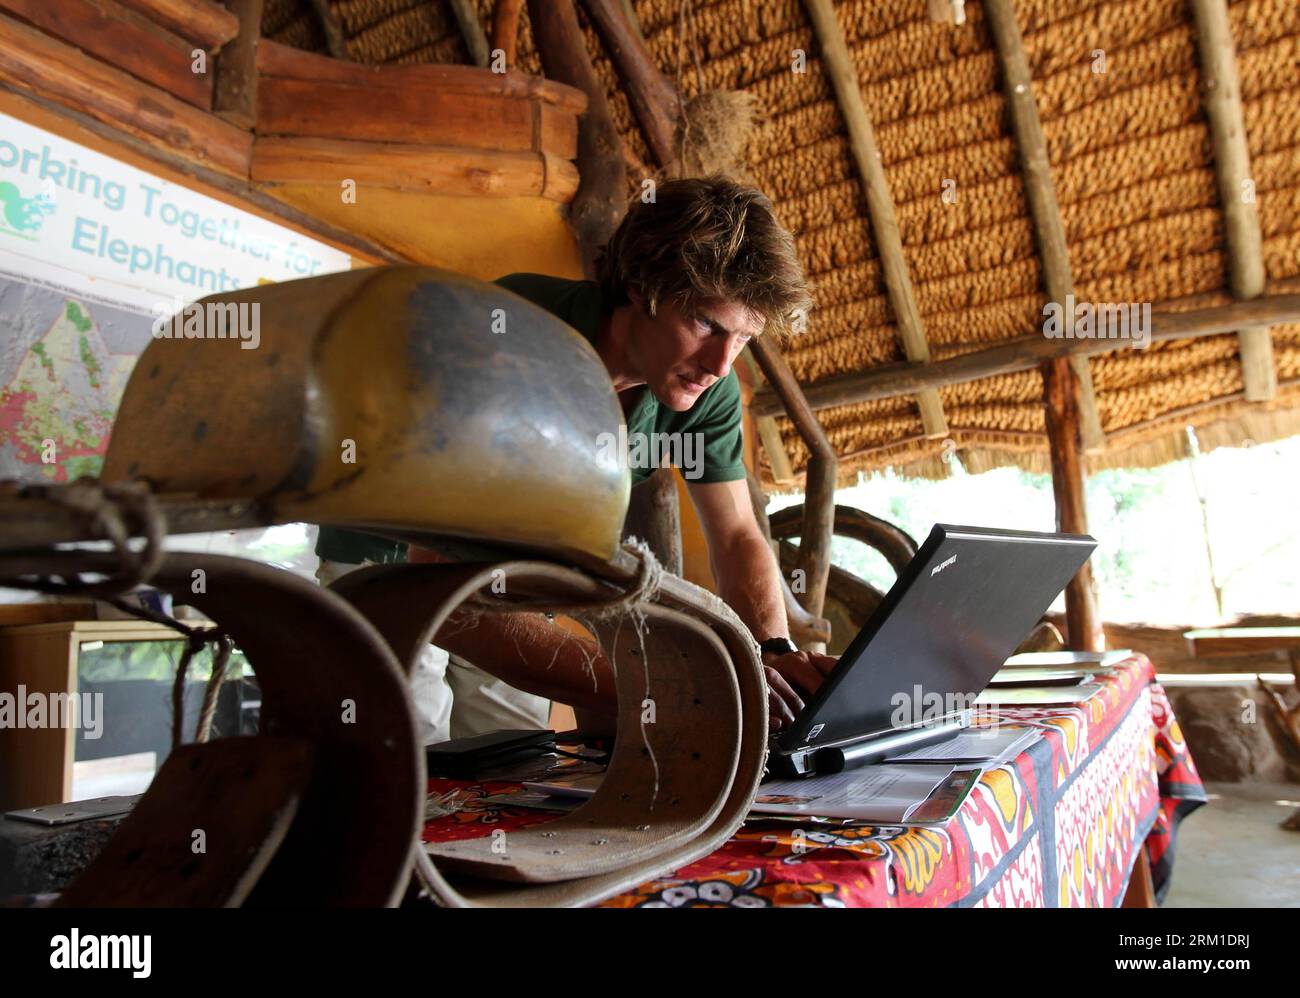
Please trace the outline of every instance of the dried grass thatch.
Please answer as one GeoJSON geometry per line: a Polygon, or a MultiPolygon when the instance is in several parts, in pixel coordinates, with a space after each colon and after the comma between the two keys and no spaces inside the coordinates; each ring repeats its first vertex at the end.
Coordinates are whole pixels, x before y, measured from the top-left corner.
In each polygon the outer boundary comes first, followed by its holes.
{"type": "MultiPolygon", "coordinates": [[[[1017,4],[1057,187],[1079,301],[1202,305],[1228,301],[1224,227],[1201,98],[1194,27],[1186,0],[1021,0],[1017,4]]],[[[970,2],[964,26],[930,22],[923,0],[846,0],[837,6],[886,167],[930,349],[935,360],[1030,333],[1039,328],[1045,294],[994,53],[978,2],[970,2]],[[956,182],[957,203],[940,199],[944,180],[956,182]]],[[[806,334],[786,348],[791,367],[803,383],[902,359],[862,194],[840,116],[800,0],[692,0],[684,39],[681,0],[634,0],[650,53],[688,95],[743,90],[757,113],[748,166],[795,236],[819,299],[806,334]],[[683,43],[700,58],[683,63],[683,43]],[[807,72],[793,71],[802,52],[807,72]]],[[[1182,426],[1195,424],[1204,448],[1294,435],[1300,426],[1300,325],[1272,331],[1280,392],[1269,405],[1245,404],[1235,335],[1167,343],[1104,355],[1091,362],[1097,406],[1109,447],[1088,466],[1154,465],[1183,455],[1182,426]]],[[[1294,0],[1237,0],[1230,7],[1268,279],[1300,277],[1300,5],[1294,0]]],[[[952,435],[970,469],[1005,463],[1048,470],[1040,376],[1031,370],[939,390],[952,435]]],[[[819,415],[841,458],[842,478],[890,464],[911,475],[944,476],[943,441],[925,440],[914,399],[899,398],[823,410],[819,415]]],[[[443,2],[344,0],[333,5],[345,22],[352,56],[362,61],[469,60],[443,2]]],[[[612,65],[588,28],[596,71],[610,94],[612,115],[630,150],[643,163],[651,160],[612,65]]],[[[282,12],[292,0],[268,0],[266,30],[286,42],[310,32],[282,12]]],[[[537,61],[524,14],[519,49],[520,67],[536,72],[537,61]]],[[[782,435],[797,471],[805,466],[808,452],[787,424],[782,435]]],[[[737,136],[721,128],[720,149],[694,151],[697,158],[736,155],[737,136]]],[[[697,110],[716,116],[718,98],[701,96],[697,110]]],[[[475,0],[486,24],[491,0],[475,0]]]]}

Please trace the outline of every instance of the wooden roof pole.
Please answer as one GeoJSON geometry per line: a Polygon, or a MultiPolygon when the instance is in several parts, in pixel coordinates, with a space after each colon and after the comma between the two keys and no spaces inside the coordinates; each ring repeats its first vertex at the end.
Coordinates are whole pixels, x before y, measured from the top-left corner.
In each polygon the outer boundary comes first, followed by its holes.
{"type": "Polygon", "coordinates": [[[675,156],[675,131],[679,113],[679,96],[673,83],[656,65],[648,53],[642,35],[630,20],[624,6],[617,0],[584,0],[584,6],[620,75],[626,81],[628,98],[635,116],[641,125],[650,150],[661,166],[667,165],[675,156]]]}
{"type": "MultiPolygon", "coordinates": [[[[1259,296],[1264,290],[1266,277],[1263,259],[1261,230],[1255,202],[1235,54],[1226,0],[1192,0],[1203,86],[1203,98],[1211,136],[1221,204],[1223,208],[1231,290],[1235,298],[1246,300],[1259,296]]],[[[1247,401],[1266,401],[1276,396],[1277,378],[1269,329],[1265,328],[1238,330],[1240,358],[1247,401]]]]}
{"type": "Polygon", "coordinates": [[[451,9],[473,64],[480,67],[486,67],[490,60],[490,52],[487,37],[478,14],[471,0],[449,0],[451,9]]]}
{"type": "MultiPolygon", "coordinates": [[[[1058,204],[1043,132],[1013,0],[988,0],[983,6],[1002,72],[1005,94],[1019,151],[1028,204],[1035,231],[1048,299],[1065,307],[1068,296],[1073,296],[1074,286],[1061,212],[1058,204]]],[[[1079,412],[1085,449],[1090,451],[1104,448],[1105,440],[1097,410],[1087,358],[1080,356],[1070,360],[1080,386],[1079,412]]]]}
{"type": "MultiPolygon", "coordinates": [[[[813,410],[916,393],[921,388],[958,384],[996,375],[1029,370],[1048,360],[1077,354],[1090,355],[1129,348],[1130,339],[1048,339],[1039,334],[1017,338],[991,347],[925,364],[900,363],[880,366],[867,371],[829,377],[803,388],[813,410]]],[[[1184,312],[1153,312],[1149,329],[1151,342],[1194,338],[1231,332],[1241,328],[1300,322],[1300,293],[1285,293],[1184,312]]],[[[776,415],[782,408],[770,388],[757,390],[750,408],[755,415],[776,415]]]]}
{"type": "MultiPolygon", "coordinates": [[[[882,266],[886,288],[904,353],[909,361],[924,363],[929,361],[930,355],[903,248],[892,196],[870,118],[862,98],[859,76],[831,0],[804,0],[821,50],[821,56],[849,134],[849,141],[868,207],[873,234],[882,266]]],[[[917,394],[917,401],[925,434],[929,437],[946,437],[948,429],[937,389],[926,389],[917,394]]]]}
{"type": "MultiPolygon", "coordinates": [[[[998,56],[1021,161],[1027,198],[1034,224],[1049,300],[1064,306],[1074,287],[1062,220],[1020,30],[1012,0],[984,0],[982,4],[998,56]]],[[[1088,435],[1097,443],[1101,436],[1085,356],[1051,359],[1042,365],[1046,422],[1051,456],[1058,531],[1087,534],[1082,448],[1088,435]],[[1085,404],[1092,406],[1090,415],[1082,410],[1085,404]],[[1089,435],[1087,423],[1096,423],[1089,435]]],[[[1065,588],[1069,647],[1078,650],[1103,650],[1104,636],[1089,562],[1085,564],[1065,588]]]]}
{"type": "MultiPolygon", "coordinates": [[[[524,0],[496,0],[493,11],[491,45],[493,50],[499,49],[503,52],[507,68],[511,69],[515,68],[517,50],[518,30],[524,0]]],[[[530,18],[537,12],[530,10],[530,18]]]]}

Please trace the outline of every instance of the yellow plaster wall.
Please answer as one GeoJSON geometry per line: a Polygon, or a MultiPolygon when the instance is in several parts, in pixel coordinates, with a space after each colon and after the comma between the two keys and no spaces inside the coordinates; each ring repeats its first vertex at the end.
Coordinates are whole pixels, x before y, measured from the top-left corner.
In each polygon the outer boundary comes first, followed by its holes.
{"type": "Polygon", "coordinates": [[[514,271],[529,271],[571,278],[582,277],[580,257],[560,205],[547,199],[527,197],[470,197],[403,192],[358,186],[355,203],[344,203],[341,186],[309,185],[280,185],[263,189],[272,196],[332,224],[366,236],[419,263],[452,270],[487,281],[514,271]]]}

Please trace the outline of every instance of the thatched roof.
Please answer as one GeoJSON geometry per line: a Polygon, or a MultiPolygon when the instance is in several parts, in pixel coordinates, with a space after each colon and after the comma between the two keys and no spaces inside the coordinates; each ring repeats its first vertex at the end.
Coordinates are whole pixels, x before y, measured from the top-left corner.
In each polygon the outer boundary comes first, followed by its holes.
{"type": "MultiPolygon", "coordinates": [[[[1079,300],[1196,307],[1230,302],[1224,224],[1200,84],[1195,30],[1186,0],[1020,0],[1016,5],[1046,138],[1079,300]],[[1105,72],[1094,72],[1097,49],[1104,50],[1105,72]]],[[[963,26],[931,22],[922,0],[846,0],[836,9],[854,59],[895,202],[908,266],[933,360],[1038,331],[1046,295],[996,58],[979,3],[968,3],[963,26]],[[940,199],[943,180],[956,180],[957,204],[940,199]]],[[[800,0],[690,2],[695,31],[680,32],[682,0],[634,0],[635,11],[652,56],[688,96],[704,88],[744,89],[758,97],[765,114],[750,155],[753,173],[795,235],[819,302],[805,334],[785,350],[802,383],[903,360],[843,119],[820,62],[811,24],[800,0]],[[795,49],[807,52],[807,73],[790,71],[795,49]]],[[[1154,465],[1183,455],[1182,426],[1199,426],[1203,448],[1300,433],[1300,325],[1272,329],[1278,391],[1272,403],[1245,403],[1235,334],[1169,342],[1092,358],[1094,396],[1108,446],[1088,466],[1154,465]]],[[[1230,8],[1267,277],[1271,283],[1300,277],[1300,10],[1294,0],[1237,0],[1230,8]]],[[[950,432],[971,471],[1006,463],[1048,470],[1041,377],[1034,369],[940,389],[950,432]]],[[[454,20],[442,0],[335,0],[351,57],[360,61],[469,61],[454,20]]],[[[914,474],[943,476],[942,440],[926,440],[914,398],[902,397],[823,410],[818,414],[841,458],[841,475],[892,464],[914,474]]],[[[323,51],[323,37],[306,0],[268,0],[264,32],[279,41],[323,51]]],[[[651,158],[594,32],[588,44],[609,91],[616,123],[637,159],[651,158]]],[[[525,12],[519,41],[519,68],[539,71],[525,12]]],[[[784,419],[782,435],[797,471],[808,454],[784,419]]],[[[491,0],[475,0],[486,25],[491,0]]]]}

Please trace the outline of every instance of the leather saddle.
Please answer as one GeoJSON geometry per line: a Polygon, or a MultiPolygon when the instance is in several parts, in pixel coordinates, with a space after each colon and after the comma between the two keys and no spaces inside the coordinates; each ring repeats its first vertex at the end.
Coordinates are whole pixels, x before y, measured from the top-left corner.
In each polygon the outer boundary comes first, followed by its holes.
{"type": "MultiPolygon", "coordinates": [[[[52,550],[55,543],[112,536],[113,488],[145,490],[171,533],[301,521],[364,529],[458,553],[457,563],[371,566],[324,590],[287,572],[241,559],[168,552],[147,580],[212,618],[243,650],[263,689],[261,730],[255,737],[219,739],[174,750],[104,852],[62,896],[61,904],[300,905],[395,905],[414,876],[435,901],[448,906],[590,905],[716,850],[743,820],[762,773],[766,741],[766,693],[753,639],[739,619],[713,595],[652,567],[620,545],[630,475],[601,442],[618,431],[622,415],[603,365],[591,346],[566,324],[505,289],[446,272],[405,266],[361,270],[213,296],[203,303],[243,304],[259,335],[157,338],[140,357],[127,386],[100,481],[107,514],[93,516],[59,489],[97,490],[95,483],[8,491],[0,500],[10,526],[0,529],[0,573],[12,581],[111,573],[122,552],[52,550]],[[487,612],[529,612],[562,604],[587,619],[616,673],[620,732],[603,786],[585,806],[550,823],[509,833],[505,847],[491,837],[437,845],[421,842],[427,780],[406,680],[421,648],[454,610],[467,603],[487,612]],[[646,697],[655,701],[654,724],[640,722],[646,697]],[[205,829],[206,851],[193,851],[193,831],[205,829]],[[489,591],[504,576],[509,603],[489,591]]],[[[142,519],[120,513],[132,536],[143,533],[142,519]]]]}

